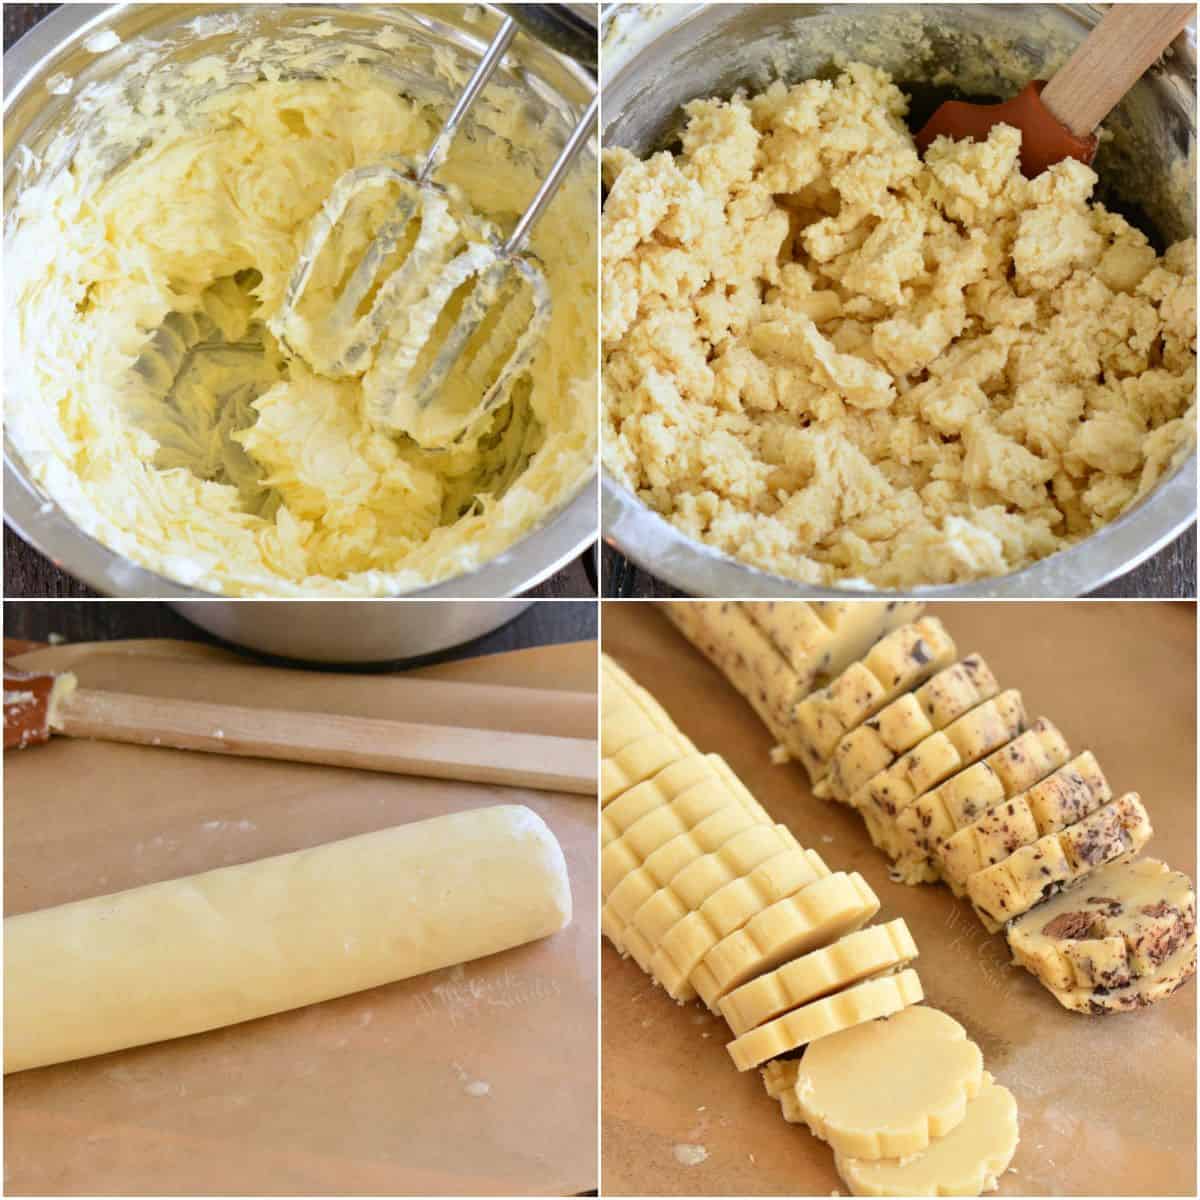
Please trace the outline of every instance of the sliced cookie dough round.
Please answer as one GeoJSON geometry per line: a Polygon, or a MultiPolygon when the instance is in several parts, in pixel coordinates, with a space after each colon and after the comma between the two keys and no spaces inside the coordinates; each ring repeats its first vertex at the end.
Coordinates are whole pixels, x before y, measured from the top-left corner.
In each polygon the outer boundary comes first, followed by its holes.
{"type": "Polygon", "coordinates": [[[885,636],[858,662],[852,663],[832,682],[797,705],[795,713],[797,752],[814,786],[826,776],[835,746],[845,735],[897,697],[920,684],[954,661],[955,645],[939,620],[926,616],[885,636]]]}
{"type": "Polygon", "coordinates": [[[902,1158],[866,1159],[835,1155],[837,1171],[853,1195],[878,1197],[977,1196],[996,1188],[999,1177],[1009,1167],[1019,1141],[1017,1106],[1012,1093],[986,1073],[979,1093],[967,1103],[964,1119],[951,1132],[932,1141],[925,1151],[902,1158]]]}
{"type": "Polygon", "coordinates": [[[1010,925],[1006,935],[1014,960],[1038,977],[1046,986],[1062,991],[1100,988],[1110,990],[1127,987],[1136,977],[1151,974],[1191,936],[1196,926],[1196,895],[1189,878],[1158,860],[1146,858],[1102,867],[1072,887],[1029,911],[1010,925]]]}
{"type": "Polygon", "coordinates": [[[666,933],[679,922],[696,919],[706,922],[719,931],[730,921],[738,921],[742,913],[752,913],[831,874],[817,852],[796,845],[775,850],[735,875],[718,855],[693,865],[685,874],[693,872],[700,866],[711,866],[712,870],[699,871],[688,887],[679,881],[661,891],[637,912],[627,932],[626,944],[643,970],[650,972],[656,951],[666,933]]]}
{"type": "Polygon", "coordinates": [[[1132,1011],[1150,1006],[1170,996],[1196,973],[1196,935],[1194,930],[1182,945],[1149,974],[1137,977],[1127,987],[1111,989],[1100,987],[1068,990],[1048,989],[1062,1006],[1076,1012],[1095,1015],[1132,1011]]]}
{"type": "Polygon", "coordinates": [[[834,941],[868,922],[880,908],[878,898],[860,874],[838,872],[768,907],[706,951],[703,961],[692,970],[691,983],[712,1012],[719,1013],[719,1001],[730,991],[800,955],[834,941]]]}
{"type": "Polygon", "coordinates": [[[746,812],[753,823],[772,824],[768,815],[752,797],[748,804],[715,776],[694,784],[666,803],[657,804],[631,822],[616,838],[603,847],[601,854],[602,895],[608,896],[629,871],[644,863],[649,856],[672,838],[692,828],[712,813],[726,807],[734,807],[746,812]]]}
{"type": "Polygon", "coordinates": [[[1021,794],[986,811],[971,823],[959,829],[936,848],[941,877],[959,897],[965,894],[967,879],[976,872],[1003,860],[1020,848],[1079,821],[1112,799],[1111,790],[1092,752],[1084,752],[1021,794]]]}
{"type": "Polygon", "coordinates": [[[973,654],[939,672],[915,691],[902,695],[844,736],[834,750],[826,778],[814,789],[817,795],[848,803],[857,789],[930,734],[943,728],[998,693],[1000,687],[980,655],[973,654]]]}
{"type": "Polygon", "coordinates": [[[964,1120],[967,1102],[979,1092],[983,1082],[983,1056],[958,1022],[939,1010],[920,1005],[905,1008],[890,1018],[859,1025],[812,1043],[800,1062],[795,1093],[809,1128],[842,1156],[867,1159],[900,1158],[923,1152],[934,1138],[946,1136],[964,1120]]]}
{"type": "Polygon", "coordinates": [[[691,913],[698,910],[712,897],[726,887],[759,873],[773,873],[778,878],[793,860],[802,862],[813,880],[830,872],[816,852],[804,850],[785,826],[761,824],[744,831],[717,850],[693,861],[643,903],[632,916],[631,923],[655,949],[668,929],[691,913]]]}
{"type": "Polygon", "coordinates": [[[601,813],[601,845],[604,846],[615,840],[635,821],[654,809],[668,803],[693,786],[708,779],[715,779],[718,775],[708,755],[690,754],[668,764],[651,777],[632,787],[610,803],[601,813]]]}
{"type": "Polygon", "coordinates": [[[603,867],[616,873],[623,869],[627,872],[607,898],[601,912],[601,930],[622,954],[626,954],[625,934],[633,914],[644,900],[655,892],[688,862],[717,849],[739,834],[753,828],[764,828],[752,813],[739,805],[730,805],[711,814],[692,828],[672,838],[639,865],[633,850],[622,847],[623,858],[603,862],[603,867]]]}
{"type": "MultiPolygon", "coordinates": [[[[1044,718],[1039,718],[1026,730],[985,756],[983,760],[998,785],[1000,803],[1022,793],[1069,761],[1072,753],[1064,738],[1054,725],[1044,718]]],[[[958,814],[945,800],[950,789],[943,786],[917,799],[896,821],[903,860],[922,859],[936,863],[938,847],[959,828],[958,814]]]]}
{"type": "Polygon", "coordinates": [[[618,753],[602,758],[601,765],[600,793],[602,809],[631,788],[654,775],[669,764],[696,752],[695,747],[679,731],[669,732],[650,732],[626,745],[618,753]]]}
{"type": "Polygon", "coordinates": [[[989,932],[996,932],[1013,918],[1022,915],[1040,901],[1061,892],[1068,884],[1111,862],[1134,857],[1148,841],[1153,831],[1147,814],[1137,793],[1128,793],[1067,828],[1021,848],[1007,858],[968,877],[967,891],[977,914],[989,932]]]}
{"type": "Polygon", "coordinates": [[[736,1038],[791,1010],[870,977],[902,966],[918,957],[918,950],[904,919],[858,930],[829,945],[806,954],[733,990],[720,1001],[720,1009],[736,1038]]]}
{"type": "Polygon", "coordinates": [[[920,1003],[924,997],[917,973],[910,968],[897,973],[862,982],[793,1010],[744,1034],[726,1046],[738,1071],[747,1071],[775,1057],[861,1024],[898,1013],[908,1006],[920,1003]]]}

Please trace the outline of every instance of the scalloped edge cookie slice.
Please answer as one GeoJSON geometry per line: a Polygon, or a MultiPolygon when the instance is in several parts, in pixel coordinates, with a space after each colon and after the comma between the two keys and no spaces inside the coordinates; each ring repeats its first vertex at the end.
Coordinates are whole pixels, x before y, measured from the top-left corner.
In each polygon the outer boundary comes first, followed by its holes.
{"type": "Polygon", "coordinates": [[[853,663],[824,688],[812,693],[795,707],[795,751],[814,785],[819,784],[829,769],[830,759],[840,739],[900,695],[911,690],[953,662],[957,648],[939,619],[925,616],[914,623],[900,627],[876,643],[862,660],[853,663]]]}
{"type": "Polygon", "coordinates": [[[860,929],[827,946],[806,954],[733,990],[720,1001],[719,1009],[737,1038],[791,1010],[865,979],[903,966],[917,958],[919,951],[905,921],[898,918],[886,923],[860,929]]]}
{"type": "Polygon", "coordinates": [[[917,972],[909,967],[894,974],[862,982],[793,1010],[738,1037],[726,1047],[738,1071],[744,1072],[778,1056],[866,1022],[891,1016],[907,1007],[922,1002],[924,995],[917,972]]]}
{"type": "Polygon", "coordinates": [[[835,1154],[835,1167],[853,1195],[878,1197],[943,1196],[978,1196],[997,1188],[1000,1175],[1009,1167],[1019,1142],[1017,1103],[1011,1092],[985,1072],[979,1092],[967,1104],[963,1121],[949,1133],[932,1141],[925,1151],[904,1158],[862,1159],[835,1154]]]}
{"type": "Polygon", "coordinates": [[[1081,821],[1015,851],[1010,857],[969,877],[966,888],[975,911],[989,932],[996,932],[1009,921],[1099,867],[1137,854],[1153,834],[1151,823],[1138,794],[1130,792],[1109,803],[1081,821]]]}
{"type": "Polygon", "coordinates": [[[814,789],[817,796],[847,803],[859,788],[930,734],[942,729],[999,692],[999,686],[986,663],[979,654],[972,654],[942,670],[918,688],[897,698],[849,732],[838,743],[831,757],[828,774],[814,789]]]}
{"type": "Polygon", "coordinates": [[[754,823],[773,824],[768,814],[748,792],[744,795],[729,788],[722,779],[714,776],[702,779],[666,802],[656,805],[635,819],[601,850],[601,875],[602,895],[607,896],[629,872],[642,865],[650,855],[673,838],[695,827],[699,822],[722,808],[733,807],[744,809],[754,823]]]}
{"type": "MultiPolygon", "coordinates": [[[[806,910],[814,908],[827,893],[837,894],[838,885],[829,883],[841,875],[818,874],[817,878],[780,890],[780,882],[767,876],[757,877],[752,875],[727,886],[666,931],[652,957],[650,973],[671,997],[681,1002],[696,997],[694,977],[711,950],[739,932],[751,921],[782,904],[793,903],[806,910]],[[800,898],[811,889],[817,889],[817,900],[804,901],[800,898]]],[[[815,860],[825,869],[817,855],[815,860]]]]}
{"type": "Polygon", "coordinates": [[[669,877],[688,862],[720,848],[732,838],[753,828],[763,828],[762,823],[747,809],[737,804],[727,806],[702,819],[697,825],[671,839],[648,856],[644,863],[638,864],[632,850],[623,851],[624,859],[608,865],[615,876],[622,867],[629,867],[628,871],[609,895],[602,909],[602,931],[623,955],[628,953],[625,947],[625,935],[632,913],[628,915],[616,902],[619,893],[624,903],[629,904],[644,892],[644,898],[648,898],[662,885],[655,882],[657,872],[669,877]]]}
{"type": "Polygon", "coordinates": [[[1003,860],[1021,847],[1075,823],[1112,800],[1112,792],[1093,754],[1084,752],[1021,794],[987,811],[974,822],[961,828],[937,847],[940,875],[957,897],[965,894],[966,882],[972,874],[1003,860]]]}
{"type": "Polygon", "coordinates": [[[1096,988],[1068,990],[1047,989],[1064,1008],[1090,1015],[1101,1015],[1132,1011],[1151,1006],[1170,996],[1196,974],[1196,935],[1194,931],[1185,943],[1152,973],[1138,978],[1125,988],[1113,989],[1096,988]]]}
{"type": "Polygon", "coordinates": [[[600,785],[601,808],[605,807],[631,788],[649,778],[671,763],[695,753],[695,747],[678,732],[667,733],[654,731],[628,744],[615,754],[602,759],[600,785]]]}
{"type": "Polygon", "coordinates": [[[601,845],[605,846],[620,837],[624,830],[647,813],[669,802],[692,786],[709,778],[717,779],[717,773],[709,756],[696,753],[678,759],[668,764],[649,778],[633,786],[611,801],[600,813],[601,845]]]}
{"type": "MultiPolygon", "coordinates": [[[[1068,762],[1073,753],[1059,730],[1046,718],[1038,718],[1030,727],[984,757],[983,761],[998,785],[1001,803],[1023,792],[1068,762]]],[[[945,784],[917,800],[896,818],[896,826],[902,861],[906,870],[914,873],[920,863],[939,864],[938,847],[962,827],[957,823],[966,812],[954,804],[954,788],[945,784]]]]}
{"type": "Polygon", "coordinates": [[[829,875],[829,869],[817,853],[797,845],[776,850],[740,874],[731,874],[719,852],[703,865],[714,865],[714,870],[702,872],[703,878],[694,881],[693,894],[688,902],[681,901],[676,883],[664,889],[650,903],[650,911],[638,910],[627,934],[627,944],[643,970],[650,971],[654,955],[665,934],[679,922],[697,918],[708,921],[718,932],[728,920],[734,929],[741,924],[740,914],[754,912],[829,875]]]}
{"type": "Polygon", "coordinates": [[[1152,974],[1194,934],[1196,926],[1196,901],[1191,879],[1156,859],[1145,858],[1132,862],[1109,864],[1010,923],[1005,935],[1015,960],[1048,987],[1063,992],[1101,988],[1109,991],[1129,986],[1136,977],[1152,974]]]}
{"type": "Polygon", "coordinates": [[[675,724],[661,704],[609,655],[601,653],[601,713],[603,717],[631,704],[644,713],[651,728],[664,732],[676,731],[675,724]]]}
{"type": "Polygon", "coordinates": [[[719,1002],[728,992],[796,956],[829,943],[862,926],[879,911],[879,899],[859,873],[838,872],[770,906],[709,949],[691,975],[691,983],[710,1010],[717,1014],[719,1002]]]}
{"type": "Polygon", "coordinates": [[[865,1159],[902,1158],[925,1151],[933,1139],[949,1134],[964,1120],[967,1104],[979,1091],[983,1082],[983,1055],[958,1022],[939,1010],[921,1004],[905,1008],[891,1017],[858,1025],[812,1043],[800,1061],[795,1091],[806,1122],[815,1135],[829,1143],[839,1155],[865,1159]]]}

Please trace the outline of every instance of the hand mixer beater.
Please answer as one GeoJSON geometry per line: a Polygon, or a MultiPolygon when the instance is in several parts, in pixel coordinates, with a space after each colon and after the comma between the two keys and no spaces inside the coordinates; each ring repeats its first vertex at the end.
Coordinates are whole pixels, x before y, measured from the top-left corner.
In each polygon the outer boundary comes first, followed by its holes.
{"type": "Polygon", "coordinates": [[[522,248],[585,145],[596,121],[598,97],[589,104],[508,239],[501,240],[491,223],[468,207],[461,197],[433,180],[465,115],[497,69],[517,33],[517,24],[508,16],[497,31],[419,167],[406,159],[351,169],[338,180],[313,220],[280,309],[267,324],[288,352],[302,357],[316,372],[332,376],[364,374],[363,391],[368,417],[375,426],[406,435],[424,449],[441,449],[482,432],[494,411],[508,401],[545,337],[552,310],[551,290],[538,260],[522,248]],[[300,310],[319,258],[341,225],[351,203],[372,189],[392,186],[399,192],[396,203],[325,314],[309,317],[300,310]],[[404,259],[385,277],[385,265],[406,244],[404,259]],[[456,374],[452,398],[447,385],[456,374]]]}

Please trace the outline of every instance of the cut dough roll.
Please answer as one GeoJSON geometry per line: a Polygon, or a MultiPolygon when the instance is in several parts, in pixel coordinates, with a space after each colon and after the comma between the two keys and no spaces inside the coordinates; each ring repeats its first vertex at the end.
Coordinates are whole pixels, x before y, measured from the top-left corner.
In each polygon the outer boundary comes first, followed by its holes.
{"type": "Polygon", "coordinates": [[[507,949],[552,934],[570,922],[571,900],[565,861],[556,838],[536,814],[521,805],[487,807],[387,829],[278,856],[5,919],[5,1074],[209,1030],[360,991],[507,949]]]}

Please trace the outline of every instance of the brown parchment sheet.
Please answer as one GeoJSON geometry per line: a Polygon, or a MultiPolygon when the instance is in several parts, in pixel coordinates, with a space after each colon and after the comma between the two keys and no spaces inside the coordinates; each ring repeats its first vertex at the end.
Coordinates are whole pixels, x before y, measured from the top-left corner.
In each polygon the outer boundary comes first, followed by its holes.
{"type": "MultiPolygon", "coordinates": [[[[5,1192],[9,1195],[239,1195],[570,1194],[596,1187],[597,955],[596,810],[589,798],[339,769],[57,738],[5,758],[5,912],[16,913],[293,850],[410,821],[496,803],[523,803],[540,813],[563,846],[571,882],[575,918],[569,928],[543,941],[389,986],[201,1035],[9,1076],[5,1081],[5,1192]]],[[[26,669],[71,667],[85,686],[407,720],[433,720],[410,685],[413,678],[496,684],[512,701],[527,688],[595,693],[595,643],[543,647],[436,666],[397,676],[326,674],[257,666],[224,651],[172,642],[144,641],[49,647],[12,660],[26,669]]],[[[492,713],[438,711],[438,721],[506,728],[504,694],[496,693],[492,713]]]]}
{"type": "MultiPolygon", "coordinates": [[[[772,740],[749,706],[649,603],[606,603],[603,608],[602,644],[659,699],[700,750],[722,754],[765,807],[836,870],[859,870],[883,902],[877,921],[905,917],[921,950],[916,965],[929,1003],[958,1019],[984,1052],[986,1068],[1013,1092],[1019,1105],[1020,1146],[998,1189],[1004,1195],[1196,1195],[1196,982],[1157,1006],[1140,1012],[1093,1018],[1063,1010],[1029,973],[1011,964],[1003,936],[987,934],[967,904],[941,885],[910,887],[889,881],[885,862],[850,809],[813,798],[799,764],[771,765],[772,740]]],[[[1044,715],[1058,725],[1074,751],[1094,750],[1115,792],[1140,791],[1156,830],[1146,852],[1196,879],[1196,607],[1190,603],[933,603],[926,610],[944,621],[962,654],[980,651],[1003,687],[1020,687],[1031,719],[1044,715]]],[[[602,1191],[608,1195],[844,1195],[829,1148],[801,1126],[787,1125],[756,1071],[738,1074],[724,1048],[729,1029],[697,1003],[680,1007],[605,941],[602,953],[602,1191]]]]}

